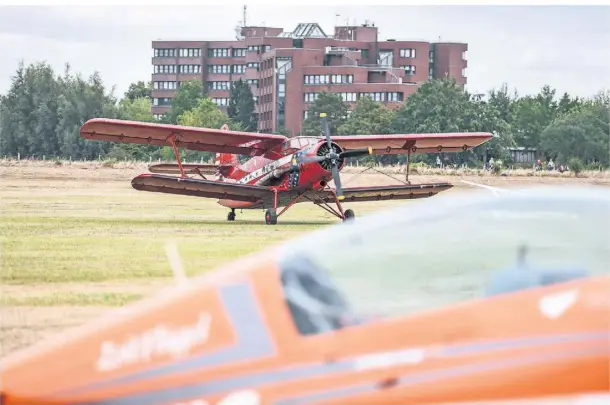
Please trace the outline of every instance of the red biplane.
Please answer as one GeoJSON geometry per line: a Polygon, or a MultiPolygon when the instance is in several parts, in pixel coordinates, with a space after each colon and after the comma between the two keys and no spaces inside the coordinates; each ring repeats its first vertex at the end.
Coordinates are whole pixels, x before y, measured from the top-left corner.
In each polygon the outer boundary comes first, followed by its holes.
{"type": "Polygon", "coordinates": [[[267,224],[277,224],[277,218],[296,202],[311,201],[342,220],[354,217],[352,209],[342,210],[341,201],[350,202],[410,199],[430,197],[453,186],[448,183],[407,184],[392,186],[342,188],[339,174],[347,158],[366,155],[459,152],[470,150],[492,138],[491,133],[454,133],[430,134],[331,136],[326,115],[322,114],[325,138],[308,136],[289,138],[279,135],[230,131],[225,124],[221,130],[105,119],[91,119],[81,127],[81,136],[86,139],[173,147],[178,164],[158,164],[148,168],[152,173],[141,174],[132,180],[132,186],[137,190],[195,196],[218,199],[220,204],[231,209],[226,219],[235,221],[235,209],[266,209],[265,220],[267,224]],[[181,164],[178,148],[217,153],[216,164],[181,164]],[[253,157],[241,165],[237,158],[239,154],[253,157]],[[334,189],[327,184],[332,179],[335,185],[334,189]],[[207,179],[205,175],[214,175],[214,180],[207,179]],[[329,203],[336,203],[337,209],[333,208],[329,203]],[[188,175],[200,175],[200,179],[188,175]],[[278,213],[278,207],[285,207],[278,213]]]}

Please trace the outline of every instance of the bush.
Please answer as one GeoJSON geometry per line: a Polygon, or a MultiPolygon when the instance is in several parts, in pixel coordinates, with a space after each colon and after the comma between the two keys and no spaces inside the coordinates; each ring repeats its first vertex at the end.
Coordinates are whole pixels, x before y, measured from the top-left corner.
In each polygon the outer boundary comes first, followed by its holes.
{"type": "Polygon", "coordinates": [[[500,160],[494,160],[494,162],[491,169],[494,174],[500,174],[503,168],[503,162],[500,160]]]}
{"type": "Polygon", "coordinates": [[[583,162],[579,158],[573,157],[575,158],[570,158],[568,161],[568,166],[570,171],[571,171],[577,176],[583,171],[584,171],[585,166],[583,162]]]}

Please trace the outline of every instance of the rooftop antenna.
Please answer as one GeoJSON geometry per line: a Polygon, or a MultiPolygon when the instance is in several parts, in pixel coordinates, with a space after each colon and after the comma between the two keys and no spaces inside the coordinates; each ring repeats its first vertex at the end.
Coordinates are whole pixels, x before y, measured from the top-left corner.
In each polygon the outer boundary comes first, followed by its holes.
{"type": "Polygon", "coordinates": [[[247,27],[247,5],[244,5],[243,8],[243,26],[246,27],[247,27]]]}

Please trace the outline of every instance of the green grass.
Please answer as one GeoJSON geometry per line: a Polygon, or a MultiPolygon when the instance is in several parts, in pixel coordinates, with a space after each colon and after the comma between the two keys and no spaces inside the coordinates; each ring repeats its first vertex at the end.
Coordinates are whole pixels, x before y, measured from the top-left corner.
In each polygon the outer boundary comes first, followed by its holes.
{"type": "Polygon", "coordinates": [[[66,306],[121,306],[142,298],[143,294],[117,293],[88,293],[66,292],[61,293],[41,294],[33,296],[18,296],[4,295],[0,297],[0,305],[5,306],[31,306],[35,307],[66,306]]]}
{"type": "MultiPolygon", "coordinates": [[[[49,177],[35,173],[3,179],[3,197],[0,201],[0,283],[5,286],[0,303],[4,306],[22,306],[97,305],[112,306],[121,305],[144,296],[142,291],[98,291],[101,285],[108,282],[137,287],[143,280],[166,279],[171,283],[171,269],[165,254],[164,244],[170,239],[176,241],[186,271],[189,276],[200,274],[237,258],[260,250],[308,231],[337,223],[338,219],[311,204],[297,204],[280,217],[277,226],[264,225],[263,210],[237,212],[237,220],[231,223],[226,220],[228,209],[217,204],[216,200],[138,192],[130,188],[129,182],[88,179],[94,172],[74,170],[68,179],[53,178],[53,168],[48,168],[49,177]],[[82,291],[52,291],[53,286],[67,283],[85,286],[82,291]]],[[[379,208],[379,204],[358,204],[354,209],[361,215],[379,208]]]]}

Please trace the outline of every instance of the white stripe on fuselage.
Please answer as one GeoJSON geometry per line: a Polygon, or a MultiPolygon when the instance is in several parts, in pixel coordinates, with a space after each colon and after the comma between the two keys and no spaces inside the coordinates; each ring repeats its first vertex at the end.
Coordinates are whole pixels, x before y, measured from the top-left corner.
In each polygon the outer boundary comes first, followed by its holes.
{"type": "Polygon", "coordinates": [[[237,183],[242,184],[246,184],[260,177],[270,173],[276,169],[290,162],[293,158],[295,154],[291,154],[277,160],[273,161],[267,165],[259,169],[248,174],[242,178],[237,181],[237,183]]]}

